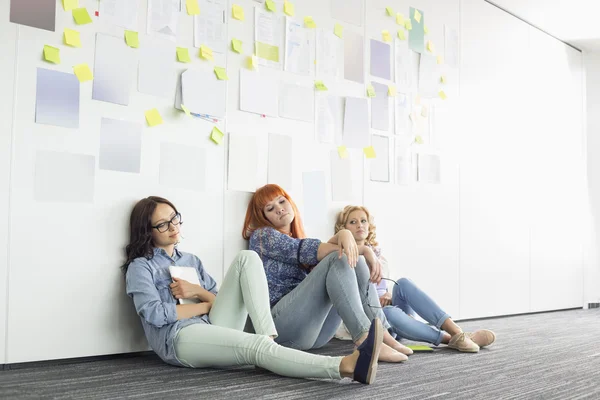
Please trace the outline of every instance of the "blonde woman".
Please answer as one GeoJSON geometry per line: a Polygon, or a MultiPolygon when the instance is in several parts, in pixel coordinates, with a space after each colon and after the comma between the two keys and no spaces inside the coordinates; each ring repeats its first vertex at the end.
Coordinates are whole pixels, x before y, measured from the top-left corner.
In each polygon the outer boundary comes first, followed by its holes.
{"type": "MultiPolygon", "coordinates": [[[[495,340],[495,334],[488,330],[479,330],[472,333],[466,333],[425,293],[421,290],[410,280],[406,278],[400,278],[394,285],[391,295],[387,290],[386,280],[382,279],[376,288],[380,304],[371,304],[376,308],[382,307],[393,332],[399,337],[411,340],[430,343],[437,346],[441,343],[462,352],[478,352],[480,348],[491,345],[495,340]],[[429,323],[429,325],[414,319],[415,313],[429,323]]],[[[335,232],[345,229],[351,232],[358,246],[369,246],[383,265],[388,265],[376,240],[376,228],[372,216],[366,207],[358,206],[346,206],[338,215],[335,227],[335,232]]],[[[371,285],[371,289],[375,289],[375,285],[371,285]]]]}

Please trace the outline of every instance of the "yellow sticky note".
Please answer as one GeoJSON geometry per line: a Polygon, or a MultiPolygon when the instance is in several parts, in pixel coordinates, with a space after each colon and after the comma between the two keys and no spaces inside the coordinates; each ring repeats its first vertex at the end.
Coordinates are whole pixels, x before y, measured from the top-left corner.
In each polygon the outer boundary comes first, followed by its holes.
{"type": "Polygon", "coordinates": [[[427,118],[428,116],[428,107],[424,105],[423,107],[422,105],[421,111],[421,115],[422,117],[427,118]]]}
{"type": "Polygon", "coordinates": [[[60,49],[52,46],[46,45],[45,45],[43,50],[44,60],[56,64],[60,64],[60,49]]]}
{"type": "Polygon", "coordinates": [[[386,12],[388,16],[392,16],[394,15],[394,11],[393,11],[392,7],[388,7],[390,6],[386,7],[386,12]]]}
{"type": "Polygon", "coordinates": [[[200,9],[198,4],[198,0],[186,0],[186,7],[188,15],[199,15],[200,13],[200,9]]]}
{"type": "Polygon", "coordinates": [[[423,140],[422,136],[418,135],[415,138],[415,143],[420,144],[424,144],[424,140],[423,140]]]}
{"type": "Polygon", "coordinates": [[[404,41],[405,39],[406,41],[406,38],[404,30],[400,29],[397,34],[399,39],[404,41]]]}
{"type": "Polygon", "coordinates": [[[64,37],[63,39],[65,44],[74,47],[81,47],[80,34],[78,31],[65,28],[64,31],[64,37]]]}
{"type": "Polygon", "coordinates": [[[425,35],[429,33],[429,30],[427,26],[425,24],[424,27],[424,33],[425,35]]]}
{"type": "Polygon", "coordinates": [[[294,16],[295,12],[295,9],[294,4],[286,0],[284,2],[284,13],[289,16],[294,16]]]}
{"type": "Polygon", "coordinates": [[[80,82],[84,82],[88,81],[93,80],[93,74],[88,65],[89,64],[82,63],[84,64],[78,64],[73,67],[74,73],[77,77],[79,81],[80,82]]]}
{"type": "Polygon", "coordinates": [[[176,52],[178,61],[184,63],[189,63],[192,61],[191,60],[188,49],[189,48],[177,47],[176,52]]]}
{"type": "Polygon", "coordinates": [[[376,97],[376,95],[374,87],[370,84],[367,87],[367,96],[372,98],[375,97],[376,97]]]}
{"type": "Polygon", "coordinates": [[[138,32],[133,31],[125,30],[125,40],[128,46],[134,48],[138,48],[139,46],[139,37],[138,32]]]}
{"type": "Polygon", "coordinates": [[[221,144],[224,136],[224,133],[217,127],[213,127],[212,131],[211,132],[210,138],[214,143],[218,145],[221,144]]]}
{"type": "Polygon", "coordinates": [[[242,21],[244,21],[245,17],[244,15],[244,11],[242,7],[236,4],[233,4],[232,9],[232,17],[235,19],[242,21]]]}
{"type": "Polygon", "coordinates": [[[411,23],[410,19],[406,19],[405,22],[405,26],[406,30],[412,30],[412,21],[411,23]]]}
{"type": "Polygon", "coordinates": [[[427,44],[427,50],[431,52],[434,52],[434,46],[432,42],[430,41],[428,41],[427,44]]]}
{"type": "Polygon", "coordinates": [[[422,14],[418,11],[420,10],[415,9],[414,14],[414,18],[417,23],[420,23],[421,21],[422,14]]]}
{"type": "Polygon", "coordinates": [[[346,147],[347,146],[339,146],[337,150],[340,158],[343,159],[347,158],[349,155],[348,151],[346,147]]]}
{"type": "Polygon", "coordinates": [[[316,90],[321,91],[327,91],[328,89],[323,82],[324,81],[315,81],[315,86],[316,90]]]}
{"type": "Polygon", "coordinates": [[[242,54],[242,41],[237,39],[232,39],[231,42],[231,47],[234,52],[242,54]]]}
{"type": "Polygon", "coordinates": [[[306,28],[312,28],[310,29],[316,28],[316,24],[312,17],[311,16],[308,16],[304,17],[304,23],[306,28]]]}
{"type": "Polygon", "coordinates": [[[341,24],[337,23],[336,22],[334,29],[334,34],[340,38],[342,38],[343,34],[343,27],[341,24]]]}
{"type": "Polygon", "coordinates": [[[404,25],[405,21],[404,16],[402,13],[397,13],[396,16],[396,23],[399,25],[404,25]]]}
{"type": "Polygon", "coordinates": [[[71,11],[71,10],[79,8],[79,0],[62,0],[63,7],[65,11],[71,11]]]}
{"type": "Polygon", "coordinates": [[[276,12],[276,6],[273,0],[266,0],[265,5],[267,10],[272,12],[276,12]]]}
{"type": "Polygon", "coordinates": [[[200,57],[207,60],[214,61],[213,52],[210,48],[204,45],[201,45],[200,48],[200,57]]]}
{"type": "Polygon", "coordinates": [[[248,69],[257,69],[258,67],[258,57],[254,55],[247,57],[247,65],[248,69]]]}
{"type": "Polygon", "coordinates": [[[372,147],[374,146],[369,146],[364,148],[363,147],[363,152],[367,158],[371,159],[372,158],[376,158],[376,153],[374,148],[372,147]]]}
{"type": "Polygon", "coordinates": [[[77,8],[72,10],[72,14],[75,21],[77,25],[81,25],[90,23],[93,21],[92,20],[86,8],[77,8]]]}
{"type": "Polygon", "coordinates": [[[191,111],[183,104],[181,104],[181,107],[182,109],[186,115],[191,117],[192,115],[191,116],[191,111]]]}
{"type": "Polygon", "coordinates": [[[444,84],[447,82],[445,74],[444,76],[443,74],[440,78],[440,82],[444,84]]]}
{"type": "Polygon", "coordinates": [[[382,38],[384,42],[391,42],[391,36],[388,30],[383,30],[382,33],[382,38]]]}
{"type": "Polygon", "coordinates": [[[393,97],[395,97],[397,93],[397,90],[395,86],[391,85],[389,86],[388,87],[388,96],[393,97]]]}
{"type": "Polygon", "coordinates": [[[443,90],[442,90],[438,92],[439,97],[443,100],[446,100],[447,98],[447,96],[443,90]]]}
{"type": "Polygon", "coordinates": [[[163,123],[162,117],[156,108],[155,108],[145,112],[145,117],[148,124],[151,127],[159,125],[163,123]]]}
{"type": "Polygon", "coordinates": [[[214,72],[217,77],[218,80],[228,80],[228,75],[227,77],[226,69],[222,67],[214,67],[214,72]]]}
{"type": "Polygon", "coordinates": [[[275,62],[279,62],[279,47],[256,41],[255,44],[255,55],[261,58],[271,61],[275,62]]]}
{"type": "Polygon", "coordinates": [[[444,59],[443,56],[439,55],[438,57],[437,55],[437,64],[441,65],[442,64],[444,63],[444,59]]]}

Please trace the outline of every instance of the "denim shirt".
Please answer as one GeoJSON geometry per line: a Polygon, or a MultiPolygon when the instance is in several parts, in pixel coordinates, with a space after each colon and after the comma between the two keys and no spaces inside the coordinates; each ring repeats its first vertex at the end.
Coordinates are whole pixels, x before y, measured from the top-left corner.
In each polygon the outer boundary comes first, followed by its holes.
{"type": "Polygon", "coordinates": [[[151,347],[164,362],[179,366],[184,366],[176,357],[174,347],[174,341],[180,329],[189,325],[196,323],[210,324],[208,315],[198,316],[187,319],[177,320],[176,306],[179,301],[173,297],[169,286],[172,282],[168,266],[184,266],[196,268],[200,282],[203,288],[214,294],[217,294],[216,283],[210,275],[205,271],[199,258],[192,254],[181,252],[175,248],[173,256],[169,256],[164,249],[154,248],[154,254],[150,260],[143,257],[136,258],[129,264],[126,275],[126,292],[133,300],[137,313],[140,317],[146,337],[151,347]]]}
{"type": "Polygon", "coordinates": [[[302,265],[314,266],[318,264],[317,253],[321,241],[317,239],[295,239],[270,227],[255,229],[249,240],[249,249],[257,252],[263,263],[268,283],[270,303],[272,307],[283,297],[294,289],[305,279],[309,272],[302,265]]]}

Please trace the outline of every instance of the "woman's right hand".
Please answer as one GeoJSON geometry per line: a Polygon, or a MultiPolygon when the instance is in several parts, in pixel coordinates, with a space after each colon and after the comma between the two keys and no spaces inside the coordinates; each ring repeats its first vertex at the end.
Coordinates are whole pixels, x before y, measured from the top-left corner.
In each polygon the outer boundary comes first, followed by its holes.
{"type": "Polygon", "coordinates": [[[358,247],[354,238],[352,234],[349,230],[343,229],[337,233],[338,238],[339,254],[340,259],[345,252],[347,256],[350,267],[355,268],[358,261],[359,252],[358,247]]]}

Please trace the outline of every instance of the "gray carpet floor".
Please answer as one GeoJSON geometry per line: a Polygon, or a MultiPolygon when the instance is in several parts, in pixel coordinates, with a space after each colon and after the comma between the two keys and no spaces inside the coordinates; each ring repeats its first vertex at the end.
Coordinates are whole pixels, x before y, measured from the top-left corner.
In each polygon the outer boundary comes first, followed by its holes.
{"type": "MultiPolygon", "coordinates": [[[[463,354],[440,346],[432,353],[416,353],[404,364],[380,364],[375,385],[367,386],[346,379],[341,381],[325,381],[284,378],[253,367],[244,367],[227,370],[202,369],[196,370],[168,366],[152,354],[96,359],[11,365],[0,371],[0,399],[245,399],[377,399],[600,399],[600,309],[555,312],[459,323],[465,331],[486,328],[494,330],[499,338],[494,345],[475,354],[463,354]]],[[[335,340],[315,353],[331,355],[345,354],[352,350],[351,343],[335,340]]]]}

